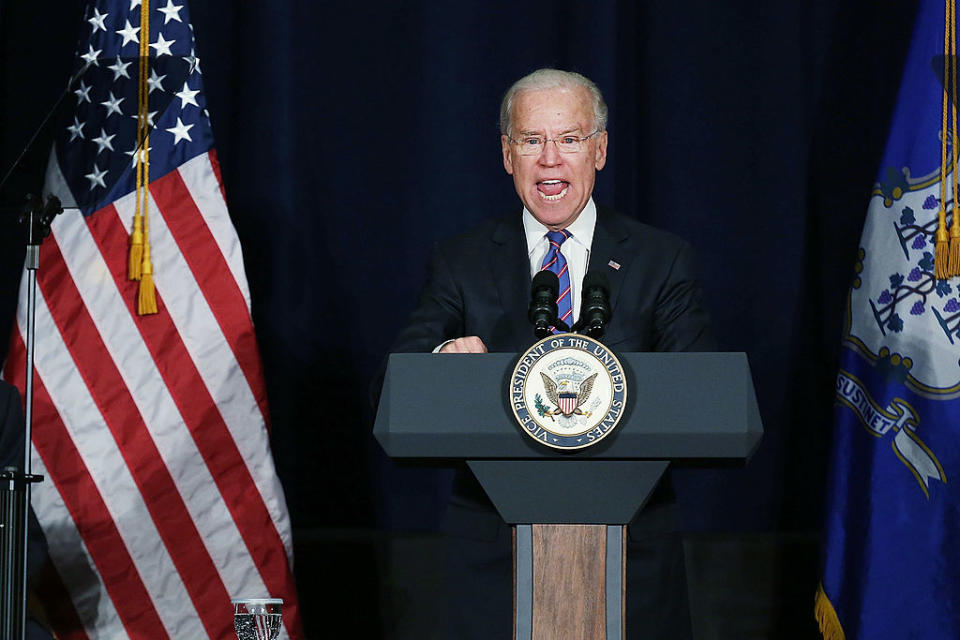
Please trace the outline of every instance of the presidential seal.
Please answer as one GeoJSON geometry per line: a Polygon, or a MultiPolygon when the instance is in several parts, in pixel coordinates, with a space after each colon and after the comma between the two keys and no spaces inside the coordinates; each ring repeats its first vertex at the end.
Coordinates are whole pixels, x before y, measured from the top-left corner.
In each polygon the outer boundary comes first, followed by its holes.
{"type": "Polygon", "coordinates": [[[579,334],[565,333],[547,337],[532,345],[520,358],[510,378],[509,397],[512,410],[524,433],[538,442],[556,449],[573,450],[591,446],[606,437],[617,425],[624,411],[627,391],[623,368],[614,354],[598,341],[579,334]]]}

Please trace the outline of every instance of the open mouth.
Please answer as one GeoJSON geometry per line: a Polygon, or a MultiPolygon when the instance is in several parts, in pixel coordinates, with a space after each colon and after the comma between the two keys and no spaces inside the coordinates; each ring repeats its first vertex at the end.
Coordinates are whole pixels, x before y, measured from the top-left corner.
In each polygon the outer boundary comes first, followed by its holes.
{"type": "Polygon", "coordinates": [[[562,199],[568,191],[569,183],[566,181],[558,179],[552,179],[550,180],[544,180],[537,183],[537,190],[539,195],[542,200],[551,201],[556,201],[562,199]]]}

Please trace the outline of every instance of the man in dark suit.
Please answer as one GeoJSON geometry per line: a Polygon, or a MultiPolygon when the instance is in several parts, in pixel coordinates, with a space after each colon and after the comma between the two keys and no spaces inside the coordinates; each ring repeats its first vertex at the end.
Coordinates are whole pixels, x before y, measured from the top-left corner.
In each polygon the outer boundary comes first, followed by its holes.
{"type": "MultiPolygon", "coordinates": [[[[560,232],[559,249],[568,267],[570,306],[575,321],[580,301],[580,286],[586,271],[603,271],[609,279],[612,314],[603,342],[615,351],[703,351],[714,347],[689,246],[682,239],[593,204],[592,195],[596,172],[605,166],[608,140],[606,106],[597,87],[582,75],[545,68],[520,79],[506,92],[501,109],[501,139],[504,168],[511,177],[524,208],[438,245],[432,258],[429,277],[416,308],[394,346],[393,352],[432,351],[445,353],[520,352],[535,341],[527,315],[531,277],[551,258],[550,232],[560,232]]],[[[510,533],[469,471],[458,471],[445,527],[449,541],[451,638],[508,638],[511,624],[510,533]]],[[[629,528],[627,630],[645,638],[682,639],[691,637],[682,546],[678,537],[673,494],[668,480],[663,481],[639,517],[629,528]]]]}

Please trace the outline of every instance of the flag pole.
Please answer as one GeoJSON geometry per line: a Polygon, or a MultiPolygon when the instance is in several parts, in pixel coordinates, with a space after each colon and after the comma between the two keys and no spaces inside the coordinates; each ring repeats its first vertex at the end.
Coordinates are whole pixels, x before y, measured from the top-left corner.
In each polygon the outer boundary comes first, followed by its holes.
{"type": "Polygon", "coordinates": [[[27,287],[25,406],[23,463],[20,471],[14,468],[2,470],[7,486],[3,494],[3,522],[2,543],[5,570],[0,578],[3,586],[0,602],[0,617],[3,621],[2,637],[17,640],[25,640],[28,527],[31,483],[42,481],[42,476],[32,474],[32,439],[36,288],[36,273],[39,267],[39,253],[41,241],[50,233],[50,225],[54,217],[63,211],[59,199],[51,197],[44,203],[36,196],[28,196],[20,221],[27,224],[27,249],[26,253],[27,287]]]}

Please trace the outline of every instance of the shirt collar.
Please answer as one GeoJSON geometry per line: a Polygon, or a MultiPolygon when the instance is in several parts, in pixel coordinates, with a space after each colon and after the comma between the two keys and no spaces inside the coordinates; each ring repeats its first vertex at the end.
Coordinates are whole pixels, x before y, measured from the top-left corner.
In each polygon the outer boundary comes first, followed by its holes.
{"type": "MultiPolygon", "coordinates": [[[[587,250],[591,247],[597,216],[596,206],[591,196],[579,216],[566,229],[571,233],[572,239],[583,245],[587,250]]],[[[523,225],[529,254],[533,252],[549,230],[546,226],[541,223],[524,207],[522,215],[523,225]]]]}

